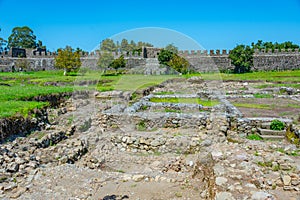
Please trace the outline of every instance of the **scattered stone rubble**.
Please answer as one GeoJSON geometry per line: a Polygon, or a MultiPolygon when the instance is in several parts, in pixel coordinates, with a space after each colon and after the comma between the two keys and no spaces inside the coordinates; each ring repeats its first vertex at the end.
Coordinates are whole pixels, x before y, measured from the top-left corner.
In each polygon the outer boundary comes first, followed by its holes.
{"type": "MultiPolygon", "coordinates": [[[[273,141],[254,141],[244,138],[248,134],[257,132],[264,122],[273,120],[264,118],[242,118],[238,112],[225,98],[220,98],[221,106],[200,115],[187,113],[164,113],[160,114],[141,111],[137,103],[132,105],[133,113],[126,105],[126,101],[130,100],[130,93],[112,92],[94,94],[95,100],[77,98],[70,102],[63,103],[60,108],[52,109],[48,114],[49,124],[45,124],[45,129],[31,133],[26,137],[19,137],[11,142],[1,144],[0,151],[0,198],[5,199],[156,199],[208,199],[225,200],[255,199],[259,200],[272,199],[277,200],[284,199],[299,200],[300,192],[300,152],[298,147],[285,140],[273,141]],[[114,101],[120,105],[114,107],[114,101]]],[[[299,127],[290,120],[282,119],[295,133],[299,135],[299,127]]],[[[205,84],[201,79],[190,79],[189,83],[195,85],[205,84]]],[[[238,83],[242,87],[248,87],[244,83],[238,83]]],[[[143,100],[149,98],[147,91],[143,100]]],[[[170,81],[166,85],[178,84],[170,81]]],[[[207,97],[210,93],[201,93],[207,97]]],[[[233,85],[225,82],[229,87],[233,85]]]]}

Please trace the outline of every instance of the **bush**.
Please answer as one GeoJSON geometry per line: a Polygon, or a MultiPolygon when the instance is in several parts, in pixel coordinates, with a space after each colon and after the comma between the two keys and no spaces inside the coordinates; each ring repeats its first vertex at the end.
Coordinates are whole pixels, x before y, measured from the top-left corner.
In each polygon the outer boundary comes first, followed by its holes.
{"type": "Polygon", "coordinates": [[[120,68],[125,68],[126,66],[126,62],[123,55],[120,56],[120,57],[114,60],[109,64],[109,68],[114,68],[112,69],[118,70],[120,68]]]}
{"type": "Polygon", "coordinates": [[[274,120],[272,121],[270,126],[271,130],[279,130],[280,131],[284,129],[285,128],[285,124],[279,120],[275,119],[277,120],[274,120]]]}

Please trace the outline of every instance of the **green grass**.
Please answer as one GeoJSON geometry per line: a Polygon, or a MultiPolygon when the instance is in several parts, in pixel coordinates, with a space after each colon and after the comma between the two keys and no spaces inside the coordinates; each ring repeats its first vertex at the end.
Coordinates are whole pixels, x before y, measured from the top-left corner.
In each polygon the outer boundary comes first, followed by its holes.
{"type": "Polygon", "coordinates": [[[262,140],[262,139],[259,135],[255,134],[249,134],[246,138],[250,140],[262,140]]]}
{"type": "Polygon", "coordinates": [[[272,84],[263,84],[255,86],[255,88],[262,89],[266,88],[270,88],[271,86],[271,88],[278,87],[290,87],[298,89],[300,89],[300,84],[294,83],[296,84],[278,84],[274,83],[272,84]]]}
{"type": "Polygon", "coordinates": [[[165,112],[170,112],[177,113],[181,113],[183,111],[174,109],[165,108],[165,112]]]}
{"type": "Polygon", "coordinates": [[[285,108],[296,108],[296,109],[300,108],[300,105],[290,104],[284,105],[268,104],[261,104],[245,103],[233,103],[234,106],[244,108],[262,109],[270,110],[276,108],[276,107],[285,108]]]}
{"type": "MultiPolygon", "coordinates": [[[[180,76],[176,75],[164,75],[156,76],[134,75],[102,76],[102,71],[89,71],[83,75],[79,73],[74,73],[69,76],[63,76],[63,70],[55,70],[51,71],[23,72],[11,73],[13,72],[4,72],[0,73],[0,82],[3,83],[10,84],[12,87],[4,86],[0,86],[0,118],[16,115],[14,114],[19,113],[25,115],[30,110],[36,107],[41,107],[47,104],[40,102],[32,102],[20,101],[25,99],[29,99],[36,96],[66,92],[71,92],[75,90],[90,89],[95,89],[101,92],[114,90],[135,91],[159,84],[169,79],[183,77],[188,78],[192,76],[201,76],[205,80],[251,80],[274,81],[289,82],[288,84],[284,83],[287,86],[292,86],[296,88],[300,88],[299,84],[300,80],[300,70],[276,72],[258,72],[243,74],[229,74],[209,73],[189,75],[180,76]],[[86,87],[86,86],[74,86],[74,84],[87,80],[99,80],[99,84],[86,87]],[[44,86],[48,82],[62,82],[68,85],[58,87],[54,86],[44,86]]],[[[216,101],[183,99],[166,100],[166,102],[175,103],[197,103],[206,106],[213,106],[220,103],[216,101]]],[[[262,105],[257,105],[253,107],[265,109],[271,109],[270,106],[262,105]]],[[[299,108],[300,106],[292,104],[288,107],[299,108]]]]}
{"type": "Polygon", "coordinates": [[[150,101],[156,103],[181,103],[194,104],[198,104],[209,107],[212,106],[218,105],[220,102],[216,100],[205,100],[197,98],[159,98],[153,97],[155,98],[151,98],[150,101]]]}
{"type": "Polygon", "coordinates": [[[64,86],[60,87],[52,86],[46,86],[48,87],[37,85],[19,85],[17,84],[10,87],[4,86],[0,86],[0,101],[19,100],[27,98],[29,98],[41,95],[53,94],[65,92],[72,92],[75,88],[71,86],[64,86]]]}
{"type": "Polygon", "coordinates": [[[50,70],[52,71],[47,71],[27,72],[18,72],[14,73],[10,72],[4,72],[0,73],[0,80],[7,79],[11,79],[6,81],[8,83],[13,83],[20,82],[25,83],[27,82],[39,84],[43,84],[47,82],[67,82],[71,83],[84,80],[99,80],[102,73],[100,71],[96,71],[88,72],[84,75],[79,74],[81,73],[74,74],[73,72],[72,76],[63,76],[63,71],[61,70],[50,70]]]}
{"type": "Polygon", "coordinates": [[[122,77],[121,75],[114,86],[114,88],[117,90],[130,91],[135,91],[139,89],[145,89],[145,88],[159,84],[169,79],[171,79],[179,77],[180,76],[174,75],[155,75],[151,76],[141,75],[123,75],[122,77]]]}
{"type": "Polygon", "coordinates": [[[16,115],[18,113],[22,115],[22,116],[26,116],[30,110],[32,110],[35,108],[41,108],[49,104],[47,102],[43,102],[25,101],[3,101],[5,102],[0,102],[1,106],[0,107],[0,118],[8,117],[16,115]]]}
{"type": "Polygon", "coordinates": [[[273,95],[271,94],[263,94],[257,93],[252,95],[256,98],[273,98],[273,95]]]}
{"type": "Polygon", "coordinates": [[[300,70],[296,70],[294,71],[288,71],[268,72],[257,72],[241,74],[227,74],[223,73],[219,75],[217,74],[202,74],[202,77],[206,80],[218,80],[220,75],[222,80],[259,80],[264,81],[279,82],[299,82],[300,80],[300,70]]]}

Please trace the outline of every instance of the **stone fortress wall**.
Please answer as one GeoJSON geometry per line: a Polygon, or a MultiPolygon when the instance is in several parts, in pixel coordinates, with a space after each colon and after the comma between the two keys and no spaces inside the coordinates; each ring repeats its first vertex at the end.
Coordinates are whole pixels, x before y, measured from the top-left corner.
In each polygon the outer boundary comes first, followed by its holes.
{"type": "MultiPolygon", "coordinates": [[[[274,52],[270,51],[266,52],[263,48],[263,50],[255,50],[253,61],[253,71],[289,70],[300,69],[300,54],[299,49],[292,50],[290,49],[280,51],[275,48],[274,52]]],[[[209,50],[211,51],[203,50],[192,50],[190,51],[179,51],[179,55],[187,59],[193,67],[195,71],[202,72],[212,72],[216,71],[225,72],[234,68],[229,57],[229,52],[226,50],[209,50]]],[[[32,49],[26,49],[26,58],[21,58],[14,56],[12,51],[0,53],[0,71],[12,71],[12,66],[19,62],[26,60],[29,66],[30,70],[51,70],[55,69],[54,64],[54,59],[58,52],[52,52],[40,51],[32,49]]],[[[142,67],[147,65],[147,59],[152,58],[150,59],[157,58],[160,48],[145,47],[141,53],[115,52],[113,54],[116,58],[123,55],[127,61],[127,68],[142,67]]],[[[92,52],[88,53],[82,53],[81,56],[82,66],[91,68],[92,69],[97,69],[97,61],[99,57],[99,52],[92,52]]]]}

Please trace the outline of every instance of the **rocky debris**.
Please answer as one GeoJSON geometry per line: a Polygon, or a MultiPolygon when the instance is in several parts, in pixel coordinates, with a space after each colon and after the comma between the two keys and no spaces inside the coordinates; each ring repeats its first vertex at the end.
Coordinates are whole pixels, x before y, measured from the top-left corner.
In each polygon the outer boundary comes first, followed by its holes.
{"type": "Polygon", "coordinates": [[[178,157],[174,160],[173,161],[169,161],[169,163],[161,170],[164,172],[186,172],[186,171],[190,170],[191,167],[193,167],[193,165],[189,165],[186,163],[184,158],[182,157],[178,157]]]}
{"type": "Polygon", "coordinates": [[[120,200],[129,199],[129,196],[127,195],[108,195],[106,196],[99,200],[120,200]]]}
{"type": "Polygon", "coordinates": [[[207,199],[214,199],[216,195],[215,186],[215,174],[213,169],[215,164],[215,162],[213,158],[211,153],[202,153],[204,154],[199,154],[196,162],[194,168],[193,174],[193,178],[197,178],[206,184],[199,185],[201,193],[201,197],[207,199]]]}
{"type": "Polygon", "coordinates": [[[87,153],[88,149],[88,144],[85,143],[85,141],[83,141],[77,138],[78,139],[72,139],[67,141],[65,144],[59,145],[55,147],[54,151],[58,151],[57,152],[55,155],[55,159],[59,161],[59,164],[70,163],[68,164],[73,164],[78,160],[84,155],[87,153]]]}
{"type": "Polygon", "coordinates": [[[139,152],[146,153],[153,153],[158,152],[165,153],[169,152],[178,153],[185,153],[187,154],[192,153],[199,152],[201,147],[200,139],[197,135],[191,136],[191,134],[184,134],[178,133],[159,135],[159,133],[152,132],[147,135],[123,135],[111,136],[111,142],[122,151],[127,151],[135,153],[139,152]]]}
{"type": "Polygon", "coordinates": [[[33,144],[39,148],[46,148],[50,146],[52,146],[58,143],[63,140],[67,139],[69,136],[73,135],[76,129],[76,126],[70,126],[72,127],[65,131],[64,130],[53,132],[51,132],[40,139],[33,144]]]}

